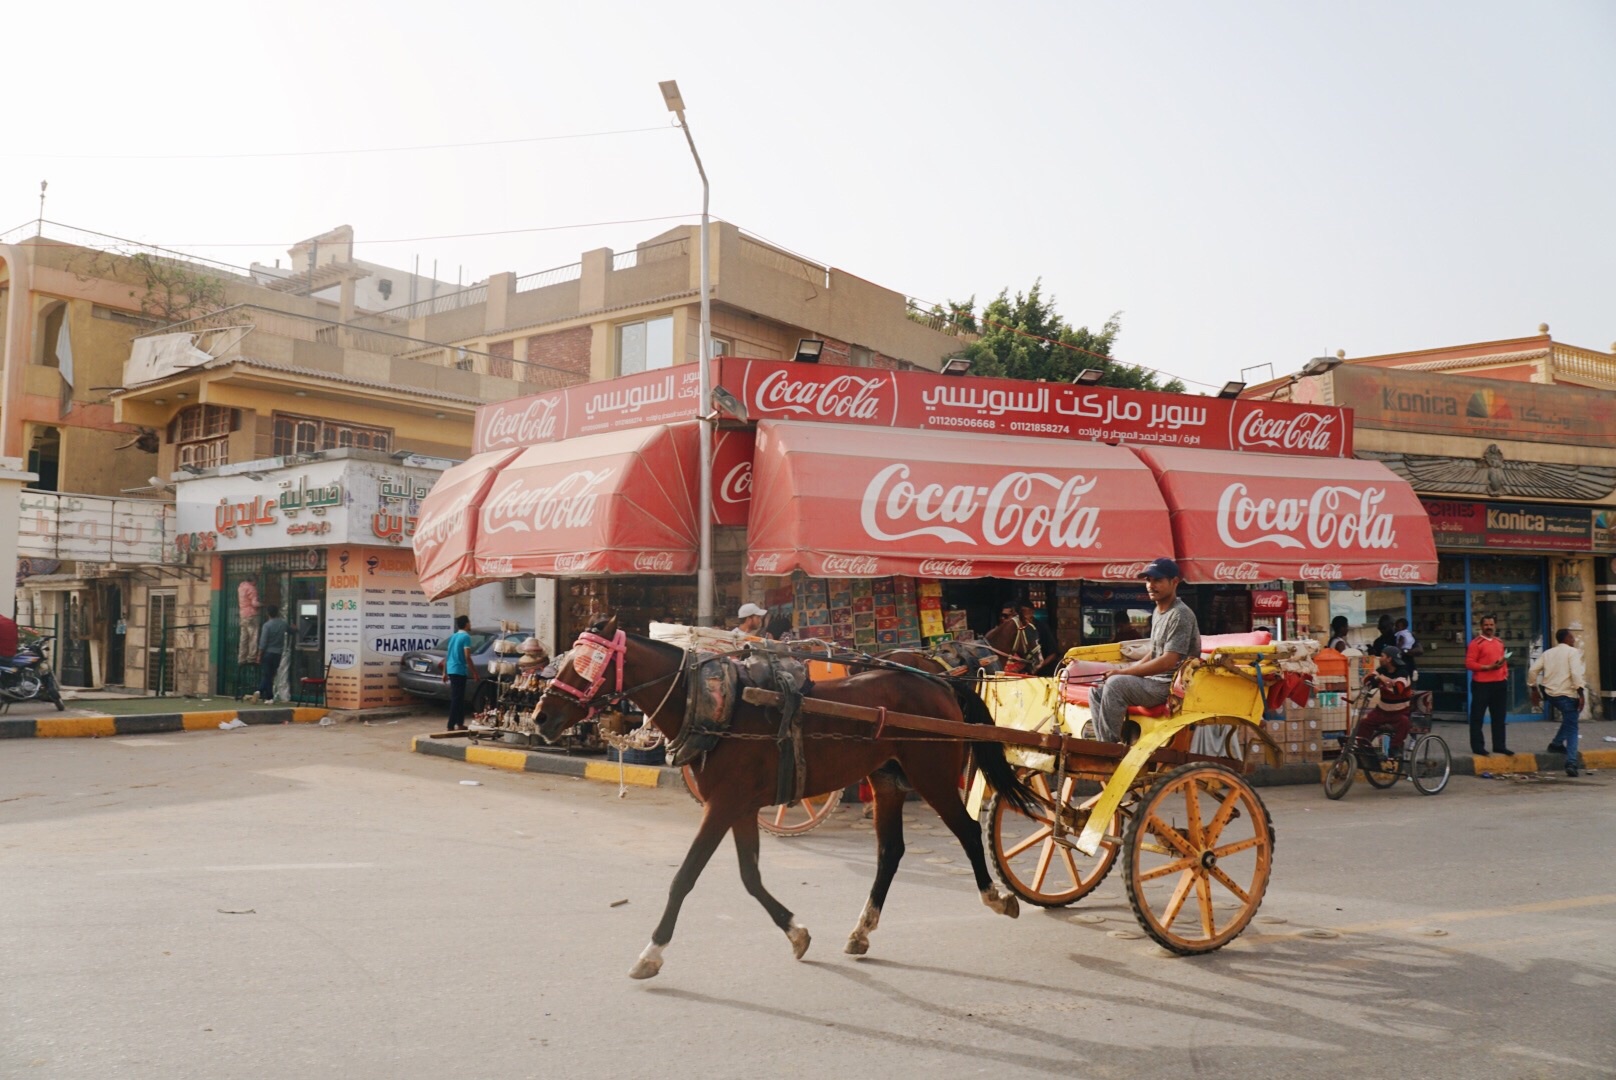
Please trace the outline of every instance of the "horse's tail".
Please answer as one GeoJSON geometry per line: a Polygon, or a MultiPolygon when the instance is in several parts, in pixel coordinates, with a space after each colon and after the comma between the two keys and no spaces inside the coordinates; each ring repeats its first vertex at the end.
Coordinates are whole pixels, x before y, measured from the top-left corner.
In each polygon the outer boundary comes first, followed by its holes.
{"type": "MultiPolygon", "coordinates": [[[[1038,804],[1038,796],[1019,779],[1004,754],[1004,744],[996,741],[982,740],[971,742],[972,759],[993,789],[1022,813],[1032,816],[1038,804]]],[[[966,723],[993,726],[994,720],[984,701],[972,686],[957,682],[951,685],[966,723]]]]}

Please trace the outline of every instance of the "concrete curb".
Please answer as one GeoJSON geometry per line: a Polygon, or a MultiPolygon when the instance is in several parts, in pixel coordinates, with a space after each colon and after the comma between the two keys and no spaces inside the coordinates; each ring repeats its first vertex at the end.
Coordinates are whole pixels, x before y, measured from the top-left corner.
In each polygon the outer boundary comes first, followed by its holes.
{"type": "MultiPolygon", "coordinates": [[[[433,739],[425,736],[414,736],[411,742],[411,750],[416,753],[518,772],[542,773],[582,778],[615,784],[620,780],[619,763],[597,759],[586,759],[548,752],[467,744],[464,740],[433,739]]],[[[667,767],[626,764],[621,766],[621,780],[630,786],[651,787],[682,786],[684,782],[679,770],[667,767]]]]}
{"type": "Polygon", "coordinates": [[[104,737],[206,730],[217,730],[220,724],[237,718],[250,726],[318,722],[329,710],[315,707],[289,707],[264,709],[203,711],[176,713],[33,718],[29,719],[0,719],[0,739],[86,737],[104,737]]]}

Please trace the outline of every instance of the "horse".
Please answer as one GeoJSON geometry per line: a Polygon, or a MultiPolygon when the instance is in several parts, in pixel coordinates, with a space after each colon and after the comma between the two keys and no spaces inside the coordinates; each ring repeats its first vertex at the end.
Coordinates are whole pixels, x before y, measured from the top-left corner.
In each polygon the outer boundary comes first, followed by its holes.
{"type": "MultiPolygon", "coordinates": [[[[869,776],[875,793],[878,866],[867,902],[844,948],[851,955],[865,954],[904,850],[902,819],[905,780],[942,818],[969,858],[982,902],[993,912],[1014,918],[1020,914],[1017,898],[998,889],[989,874],[979,827],[966,811],[957,788],[968,753],[994,789],[1015,805],[1030,810],[1038,797],[1017,777],[998,742],[909,737],[861,723],[803,713],[802,722],[807,795],[825,794],[869,776]]],[[[779,721],[766,709],[737,700],[729,730],[693,773],[705,809],[697,833],[671,884],[663,916],[629,974],[639,980],[658,975],[683,902],[727,831],[733,836],[743,884],[787,937],[799,961],[812,941],[808,930],[764,887],[759,866],[758,809],[776,803],[779,721]]],[[[622,699],[630,700],[665,737],[674,741],[686,724],[687,649],[622,631],[612,615],[583,632],[535,709],[541,737],[552,741],[570,726],[622,699]]],[[[916,671],[876,670],[814,684],[813,698],[992,726],[986,706],[973,690],[916,671]]]]}
{"type": "MultiPolygon", "coordinates": [[[[1036,633],[1020,626],[1018,621],[1006,619],[978,640],[943,641],[924,650],[905,647],[877,654],[876,659],[887,664],[897,664],[958,679],[971,679],[980,674],[996,675],[1007,671],[1020,672],[1030,671],[1042,663],[1040,644],[1036,633]]],[[[855,664],[852,670],[868,670],[880,665],[863,666],[855,664]]]]}

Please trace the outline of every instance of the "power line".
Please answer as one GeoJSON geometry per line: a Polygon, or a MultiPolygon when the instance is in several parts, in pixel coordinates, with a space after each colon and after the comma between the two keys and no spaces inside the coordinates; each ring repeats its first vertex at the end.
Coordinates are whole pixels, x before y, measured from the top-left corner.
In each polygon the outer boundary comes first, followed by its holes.
{"type": "Polygon", "coordinates": [[[1,159],[140,161],[189,160],[236,160],[397,153],[519,145],[678,130],[671,126],[650,127],[467,142],[338,149],[217,153],[147,154],[118,155],[100,154],[0,153],[1,159]]]}
{"type": "MultiPolygon", "coordinates": [[[[679,220],[700,217],[697,212],[630,219],[622,219],[548,226],[542,226],[452,234],[385,239],[356,239],[350,242],[356,246],[367,244],[395,244],[553,232],[609,226],[679,220]]],[[[157,245],[170,248],[251,248],[275,247],[289,243],[283,239],[276,241],[248,242],[179,242],[157,245]]]]}

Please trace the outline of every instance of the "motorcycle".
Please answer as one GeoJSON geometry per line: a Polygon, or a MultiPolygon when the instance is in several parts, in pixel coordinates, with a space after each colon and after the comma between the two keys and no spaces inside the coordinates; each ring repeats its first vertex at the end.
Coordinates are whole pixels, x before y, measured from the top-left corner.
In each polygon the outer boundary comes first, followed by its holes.
{"type": "Polygon", "coordinates": [[[64,711],[65,707],[56,678],[39,645],[22,645],[15,656],[0,659],[0,703],[12,704],[43,700],[53,703],[58,711],[64,711]]]}

